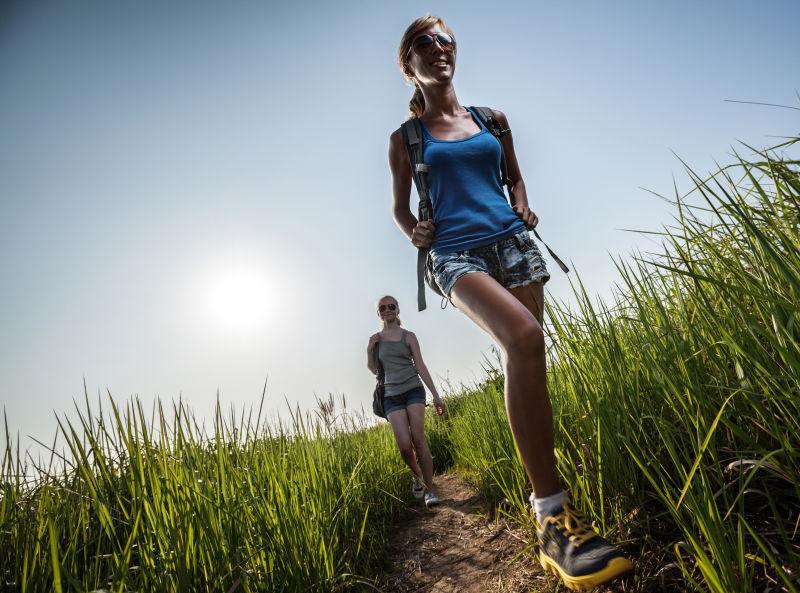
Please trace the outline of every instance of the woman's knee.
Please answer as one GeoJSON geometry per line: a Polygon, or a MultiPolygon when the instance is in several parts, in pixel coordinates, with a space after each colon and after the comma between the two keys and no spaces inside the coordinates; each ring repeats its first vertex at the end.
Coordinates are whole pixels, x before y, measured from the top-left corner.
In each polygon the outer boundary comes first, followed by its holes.
{"type": "Polygon", "coordinates": [[[412,430],[411,439],[413,446],[417,451],[421,451],[427,444],[425,438],[424,432],[422,431],[417,432],[412,430]]]}
{"type": "Polygon", "coordinates": [[[504,345],[509,356],[519,355],[539,357],[544,353],[545,347],[543,330],[536,320],[531,316],[531,319],[516,325],[511,331],[507,337],[504,345]]]}
{"type": "Polygon", "coordinates": [[[413,443],[409,440],[402,443],[398,443],[398,448],[401,455],[406,459],[414,456],[414,447],[413,443]]]}

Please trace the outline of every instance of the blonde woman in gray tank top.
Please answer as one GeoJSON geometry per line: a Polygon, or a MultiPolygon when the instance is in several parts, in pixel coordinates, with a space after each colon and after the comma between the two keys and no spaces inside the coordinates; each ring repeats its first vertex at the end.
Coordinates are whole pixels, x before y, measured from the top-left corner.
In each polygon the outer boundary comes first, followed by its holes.
{"type": "Polygon", "coordinates": [[[399,306],[397,300],[387,295],[378,301],[376,311],[382,323],[382,330],[370,337],[367,350],[367,366],[374,375],[378,372],[374,362],[374,349],[378,347],[378,356],[385,373],[385,394],[384,405],[387,419],[391,425],[400,454],[413,473],[412,492],[416,498],[423,498],[427,507],[435,506],[439,501],[433,482],[433,466],[432,457],[424,435],[425,391],[423,384],[430,390],[437,414],[441,416],[445,408],[421,355],[419,343],[414,333],[403,329],[399,317],[399,306]]]}

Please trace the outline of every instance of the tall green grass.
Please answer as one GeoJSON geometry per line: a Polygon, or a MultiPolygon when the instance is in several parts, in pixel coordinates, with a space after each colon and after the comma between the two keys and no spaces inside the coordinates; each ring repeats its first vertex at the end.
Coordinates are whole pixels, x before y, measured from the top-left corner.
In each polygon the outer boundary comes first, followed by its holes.
{"type": "MultiPolygon", "coordinates": [[[[786,158],[800,140],[794,137],[782,145],[735,162],[705,180],[688,171],[696,188],[688,197],[675,198],[676,224],[661,233],[662,253],[618,262],[620,280],[612,303],[595,303],[577,280],[574,307],[549,303],[549,386],[556,416],[558,467],[574,498],[608,537],[625,545],[640,567],[633,587],[642,592],[662,588],[730,593],[800,590],[800,175],[800,162],[786,158]]],[[[384,548],[397,506],[408,497],[408,477],[386,423],[371,427],[362,417],[339,415],[332,399],[320,402],[318,415],[294,414],[288,425],[266,425],[260,411],[237,416],[217,409],[208,429],[180,402],[146,412],[138,401],[120,404],[111,399],[107,409],[86,405],[73,422],[63,420],[50,462],[34,469],[7,433],[0,474],[0,588],[9,591],[339,591],[369,584],[385,563],[384,548]]],[[[447,419],[427,418],[427,435],[439,472],[456,463],[495,503],[505,498],[518,518],[526,522],[527,483],[505,418],[502,374],[488,365],[484,384],[449,398],[447,419]]]]}
{"type": "MultiPolygon", "coordinates": [[[[680,571],[675,588],[723,593],[800,590],[800,247],[800,180],[798,162],[787,157],[800,140],[794,137],[782,145],[740,159],[705,179],[688,170],[695,190],[674,200],[676,224],[660,233],[661,253],[618,262],[620,280],[612,303],[595,303],[577,280],[574,287],[576,305],[549,304],[549,386],[557,421],[557,452],[560,469],[574,500],[592,516],[601,531],[626,544],[639,561],[642,590],[654,586],[656,574],[670,563],[680,571]]],[[[462,406],[462,416],[453,421],[454,458],[491,496],[508,498],[522,514],[526,484],[503,415],[501,378],[497,373],[462,406]]]]}
{"type": "Polygon", "coordinates": [[[120,408],[112,399],[109,411],[84,409],[75,422],[62,421],[61,435],[66,454],[60,463],[49,463],[31,484],[23,480],[26,468],[8,436],[2,464],[0,512],[0,571],[5,591],[112,591],[333,591],[346,589],[383,566],[387,532],[398,504],[408,497],[408,473],[403,466],[387,426],[368,427],[362,417],[337,417],[332,399],[321,403],[319,415],[294,415],[289,426],[265,427],[260,414],[237,417],[217,409],[210,431],[201,426],[181,402],[166,411],[159,403],[149,415],[137,400],[120,408]]]}

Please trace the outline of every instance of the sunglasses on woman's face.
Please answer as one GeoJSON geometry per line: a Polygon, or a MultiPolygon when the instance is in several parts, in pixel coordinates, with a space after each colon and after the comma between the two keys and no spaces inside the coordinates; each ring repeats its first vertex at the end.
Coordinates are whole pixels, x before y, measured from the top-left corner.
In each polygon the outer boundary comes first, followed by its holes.
{"type": "Polygon", "coordinates": [[[435,42],[438,42],[441,48],[447,51],[453,51],[455,47],[455,41],[450,35],[440,32],[433,35],[425,34],[416,37],[412,43],[412,49],[418,53],[430,51],[435,42]]]}
{"type": "Polygon", "coordinates": [[[378,309],[381,313],[385,311],[388,307],[388,310],[393,311],[397,310],[397,305],[392,303],[388,303],[390,304],[381,304],[378,309]]]}

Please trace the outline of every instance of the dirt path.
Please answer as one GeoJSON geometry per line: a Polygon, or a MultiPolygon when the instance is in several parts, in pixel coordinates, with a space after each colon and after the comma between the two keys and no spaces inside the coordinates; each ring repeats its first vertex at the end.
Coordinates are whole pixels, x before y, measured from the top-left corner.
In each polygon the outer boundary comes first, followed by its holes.
{"type": "Polygon", "coordinates": [[[438,476],[436,482],[442,503],[429,511],[421,503],[405,512],[390,540],[389,551],[393,564],[381,590],[390,593],[538,593],[551,590],[555,582],[552,578],[550,587],[538,562],[521,553],[525,547],[520,533],[501,520],[487,521],[483,499],[471,486],[456,476],[449,474],[438,476]]]}

